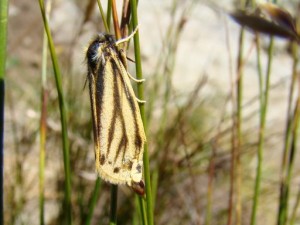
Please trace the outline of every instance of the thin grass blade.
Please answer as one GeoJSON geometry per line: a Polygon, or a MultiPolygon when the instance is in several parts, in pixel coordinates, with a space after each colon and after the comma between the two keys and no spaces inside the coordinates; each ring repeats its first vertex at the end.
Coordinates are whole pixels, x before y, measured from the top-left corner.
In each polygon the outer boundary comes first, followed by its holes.
{"type": "Polygon", "coordinates": [[[4,157],[3,151],[4,129],[4,107],[5,87],[5,82],[4,80],[6,68],[6,61],[7,37],[7,33],[8,11],[8,1],[6,0],[1,0],[0,3],[0,224],[4,224],[3,200],[3,155],[4,157]]]}
{"type": "Polygon", "coordinates": [[[45,30],[47,35],[49,48],[54,72],[56,85],[58,96],[60,112],[61,120],[62,137],[63,151],[64,170],[65,176],[65,194],[64,211],[66,215],[66,224],[72,224],[71,195],[71,178],[70,165],[69,148],[68,135],[67,124],[67,120],[66,103],[64,97],[62,83],[62,78],[54,45],[50,30],[47,19],[45,13],[45,9],[43,0],[39,0],[39,3],[44,25],[45,30]]]}
{"type": "MultiPolygon", "coordinates": [[[[153,216],[152,193],[151,189],[150,168],[149,161],[148,148],[148,144],[146,143],[144,147],[144,173],[146,188],[146,197],[147,213],[147,217],[148,225],[152,225],[154,224],[153,220],[153,216]]],[[[143,77],[141,60],[140,49],[139,35],[139,31],[138,30],[134,36],[134,45],[135,55],[136,75],[137,79],[142,79],[143,77]]],[[[132,15],[132,20],[133,28],[137,27],[138,25],[137,4],[136,0],[130,0],[130,3],[132,15]]],[[[137,86],[137,97],[140,99],[144,99],[144,87],[143,83],[139,83],[137,86]]],[[[142,119],[144,126],[146,134],[147,132],[147,125],[145,115],[145,109],[143,104],[140,104],[140,110],[142,119]]]]}

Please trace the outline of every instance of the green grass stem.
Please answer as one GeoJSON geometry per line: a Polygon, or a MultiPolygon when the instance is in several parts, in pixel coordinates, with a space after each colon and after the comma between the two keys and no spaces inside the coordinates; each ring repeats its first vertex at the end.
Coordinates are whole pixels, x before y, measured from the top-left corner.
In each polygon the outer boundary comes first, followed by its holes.
{"type": "Polygon", "coordinates": [[[146,209],[143,198],[137,195],[135,195],[135,210],[133,214],[132,224],[135,225],[141,224],[146,225],[147,225],[146,209]]]}
{"type": "MultiPolygon", "coordinates": [[[[292,176],[293,172],[295,157],[297,149],[298,135],[299,130],[300,108],[300,96],[298,93],[298,97],[294,112],[291,121],[291,143],[289,148],[287,152],[289,153],[286,167],[286,174],[284,179],[281,184],[280,195],[280,200],[278,216],[277,224],[280,225],[286,225],[288,221],[288,215],[289,197],[290,193],[292,176]]],[[[294,212],[296,207],[298,203],[296,202],[294,209],[294,212]]],[[[291,220],[292,221],[295,219],[291,220]]]]}
{"type": "Polygon", "coordinates": [[[141,217],[142,223],[144,225],[148,225],[147,216],[146,208],[144,203],[144,199],[139,196],[137,196],[138,200],[138,204],[141,217]]]}
{"type": "Polygon", "coordinates": [[[288,184],[289,182],[287,181],[289,174],[289,154],[292,149],[291,145],[293,145],[293,124],[295,124],[295,117],[293,117],[292,109],[294,94],[295,87],[297,84],[297,79],[298,71],[297,73],[298,57],[298,45],[295,43],[293,43],[293,65],[292,78],[289,91],[288,107],[287,111],[286,132],[285,130],[284,146],[282,160],[281,164],[280,181],[280,192],[277,223],[279,225],[286,224],[287,218],[287,210],[288,184]]]}
{"type": "Polygon", "coordinates": [[[283,220],[283,224],[287,224],[288,214],[289,198],[291,186],[291,181],[293,177],[293,171],[295,159],[295,156],[297,151],[297,147],[299,128],[300,108],[300,95],[298,95],[298,98],[295,110],[293,121],[293,126],[292,141],[289,155],[288,168],[286,178],[286,186],[285,190],[286,190],[284,198],[285,207],[286,207],[284,211],[285,213],[283,220]]]}
{"type": "Polygon", "coordinates": [[[139,224],[141,219],[140,220],[141,216],[139,210],[136,209],[139,209],[139,199],[137,195],[135,195],[134,203],[135,207],[135,210],[134,210],[131,224],[133,225],[137,225],[139,224]]]}
{"type": "Polygon", "coordinates": [[[256,223],[257,208],[258,208],[260,192],[261,181],[262,171],[263,156],[264,144],[265,132],[265,128],[267,113],[268,99],[270,83],[271,69],[274,41],[272,36],[270,40],[268,51],[268,61],[266,79],[264,92],[259,93],[260,99],[260,116],[259,137],[259,142],[257,152],[257,162],[256,175],[254,188],[254,192],[252,208],[251,215],[251,220],[250,224],[255,225],[256,223]]]}
{"type": "Polygon", "coordinates": [[[117,223],[117,198],[118,186],[116,185],[111,185],[111,196],[110,203],[111,201],[110,208],[111,206],[110,211],[110,223],[108,224],[112,225],[116,225],[117,223]]]}
{"type": "Polygon", "coordinates": [[[102,5],[100,1],[101,0],[97,0],[98,6],[102,19],[102,21],[103,21],[106,32],[109,33],[109,28],[107,22],[107,18],[105,18],[105,16],[102,5]]]}
{"type": "Polygon", "coordinates": [[[1,0],[0,3],[0,48],[0,77],[1,81],[4,81],[6,68],[7,44],[7,32],[8,14],[8,1],[6,0],[1,0]]]}
{"type": "Polygon", "coordinates": [[[88,214],[87,217],[85,224],[86,225],[90,225],[92,220],[92,215],[93,217],[95,207],[97,203],[97,201],[99,197],[101,186],[101,180],[98,176],[97,179],[95,183],[95,185],[92,196],[90,201],[88,214]]]}
{"type": "MultiPolygon", "coordinates": [[[[42,62],[41,85],[41,106],[40,129],[40,144],[39,167],[39,197],[40,219],[40,224],[43,225],[45,224],[45,220],[44,203],[45,199],[44,199],[45,177],[44,178],[45,170],[45,148],[46,144],[47,120],[47,96],[48,98],[47,91],[47,74],[48,46],[47,35],[45,31],[44,30],[43,39],[42,62]]],[[[47,1],[46,10],[46,16],[49,17],[49,15],[51,8],[51,1],[47,1]]]]}
{"type": "Polygon", "coordinates": [[[293,208],[293,209],[290,221],[290,225],[294,225],[295,223],[296,218],[298,214],[297,215],[298,208],[299,210],[300,200],[300,189],[299,187],[298,191],[295,204],[293,208]]]}
{"type": "Polygon", "coordinates": [[[42,82],[41,89],[41,107],[40,128],[40,145],[39,166],[39,196],[40,218],[40,223],[41,225],[45,224],[44,219],[44,189],[45,185],[44,181],[45,181],[44,177],[45,171],[45,151],[46,137],[46,133],[47,125],[46,127],[47,109],[47,92],[46,88],[47,66],[47,52],[48,46],[46,34],[44,31],[43,42],[42,64],[42,74],[41,78],[42,82]]]}
{"type": "MultiPolygon", "coordinates": [[[[148,225],[154,225],[153,218],[152,194],[151,188],[150,169],[149,160],[148,149],[148,145],[146,142],[144,149],[144,173],[146,189],[146,193],[147,217],[148,225]]],[[[142,68],[140,50],[139,32],[138,30],[134,36],[135,63],[136,67],[136,75],[137,79],[142,79],[143,77],[142,72],[142,68]]],[[[137,5],[136,0],[130,0],[130,4],[132,13],[132,20],[133,28],[137,27],[138,25],[137,5]]],[[[137,86],[137,97],[140,99],[144,99],[144,84],[140,82],[137,86]]],[[[142,104],[140,104],[140,110],[142,119],[144,126],[145,131],[147,131],[147,124],[145,116],[145,106],[142,104]]]]}
{"type": "Polygon", "coordinates": [[[236,172],[235,173],[235,177],[236,201],[236,223],[237,225],[241,225],[242,210],[241,195],[242,178],[241,157],[242,134],[242,126],[243,116],[242,111],[243,105],[242,107],[243,101],[243,59],[244,37],[244,32],[245,32],[244,28],[241,28],[240,35],[238,59],[238,64],[237,71],[238,69],[237,90],[237,118],[236,125],[237,139],[235,157],[235,164],[236,162],[235,168],[236,172]]]}
{"type": "Polygon", "coordinates": [[[50,30],[46,16],[45,11],[44,2],[41,0],[39,0],[39,3],[44,25],[45,30],[47,35],[49,48],[54,72],[56,85],[58,96],[60,112],[61,122],[62,135],[63,155],[64,166],[65,180],[65,195],[64,210],[66,217],[66,224],[72,224],[71,189],[71,178],[70,165],[69,146],[67,128],[67,120],[66,103],[64,97],[62,85],[62,78],[54,45],[50,30]]]}
{"type": "Polygon", "coordinates": [[[6,68],[7,42],[7,34],[8,12],[8,0],[1,0],[0,3],[0,224],[4,224],[3,191],[3,165],[4,159],[3,161],[4,151],[3,147],[4,133],[4,110],[5,88],[5,80],[4,82],[6,68]]]}
{"type": "MultiPolygon", "coordinates": [[[[118,186],[116,185],[111,185],[111,190],[110,209],[110,225],[113,225],[117,224],[117,208],[118,190],[118,186]]],[[[114,26],[115,34],[117,40],[121,38],[121,35],[119,26],[117,9],[116,2],[115,0],[111,0],[109,4],[107,4],[111,6],[107,10],[107,12],[112,12],[113,22],[114,26]]],[[[107,18],[107,22],[109,19],[111,18],[107,18]]]]}
{"type": "Polygon", "coordinates": [[[158,180],[159,176],[158,175],[158,171],[156,170],[155,169],[152,173],[151,181],[152,195],[152,201],[153,209],[155,208],[156,200],[157,191],[158,187],[158,180]]]}
{"type": "Polygon", "coordinates": [[[112,1],[114,0],[108,0],[107,3],[108,1],[107,10],[106,21],[108,28],[109,32],[110,31],[112,14],[112,1]]]}

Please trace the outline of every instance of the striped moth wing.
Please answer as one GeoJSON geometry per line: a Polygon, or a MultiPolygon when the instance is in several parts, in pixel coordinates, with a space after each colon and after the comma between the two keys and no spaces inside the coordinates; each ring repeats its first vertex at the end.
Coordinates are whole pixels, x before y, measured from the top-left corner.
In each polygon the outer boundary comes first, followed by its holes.
{"type": "Polygon", "coordinates": [[[130,81],[130,76],[127,71],[127,66],[126,57],[122,50],[119,49],[113,36],[108,34],[98,34],[89,46],[86,54],[88,69],[87,80],[88,78],[91,105],[94,137],[94,144],[96,167],[96,171],[102,179],[113,184],[126,184],[132,187],[138,193],[142,195],[144,192],[144,184],[142,179],[143,159],[143,149],[146,138],[137,100],[130,81]]]}

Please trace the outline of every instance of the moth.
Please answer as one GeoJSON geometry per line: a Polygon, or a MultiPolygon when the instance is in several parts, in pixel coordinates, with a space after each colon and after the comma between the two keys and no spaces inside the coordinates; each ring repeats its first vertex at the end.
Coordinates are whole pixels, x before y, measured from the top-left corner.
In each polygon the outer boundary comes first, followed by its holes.
{"type": "Polygon", "coordinates": [[[118,45],[129,40],[132,36],[116,41],[113,35],[100,33],[91,41],[86,52],[87,68],[87,79],[89,88],[92,116],[96,170],[99,176],[104,180],[114,184],[126,184],[139,194],[144,195],[144,183],[142,178],[143,162],[143,150],[146,137],[141,117],[138,103],[144,103],[144,101],[137,99],[130,81],[141,82],[145,81],[136,79],[129,74],[127,70],[127,59],[125,53],[118,45]]]}

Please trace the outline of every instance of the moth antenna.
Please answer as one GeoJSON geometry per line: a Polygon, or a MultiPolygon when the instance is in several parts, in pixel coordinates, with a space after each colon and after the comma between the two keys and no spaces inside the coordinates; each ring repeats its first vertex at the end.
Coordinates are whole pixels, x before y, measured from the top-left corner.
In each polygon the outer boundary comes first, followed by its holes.
{"type": "Polygon", "coordinates": [[[135,97],[137,102],[141,104],[145,104],[147,102],[145,100],[141,100],[136,97],[135,97]]]}
{"type": "Polygon", "coordinates": [[[137,31],[139,26],[137,24],[137,26],[133,32],[128,36],[117,41],[116,42],[115,44],[118,45],[125,42],[129,41],[135,34],[137,31]]]}
{"type": "Polygon", "coordinates": [[[145,81],[145,79],[137,79],[134,77],[129,73],[126,74],[134,81],[138,83],[141,83],[145,81]]]}

